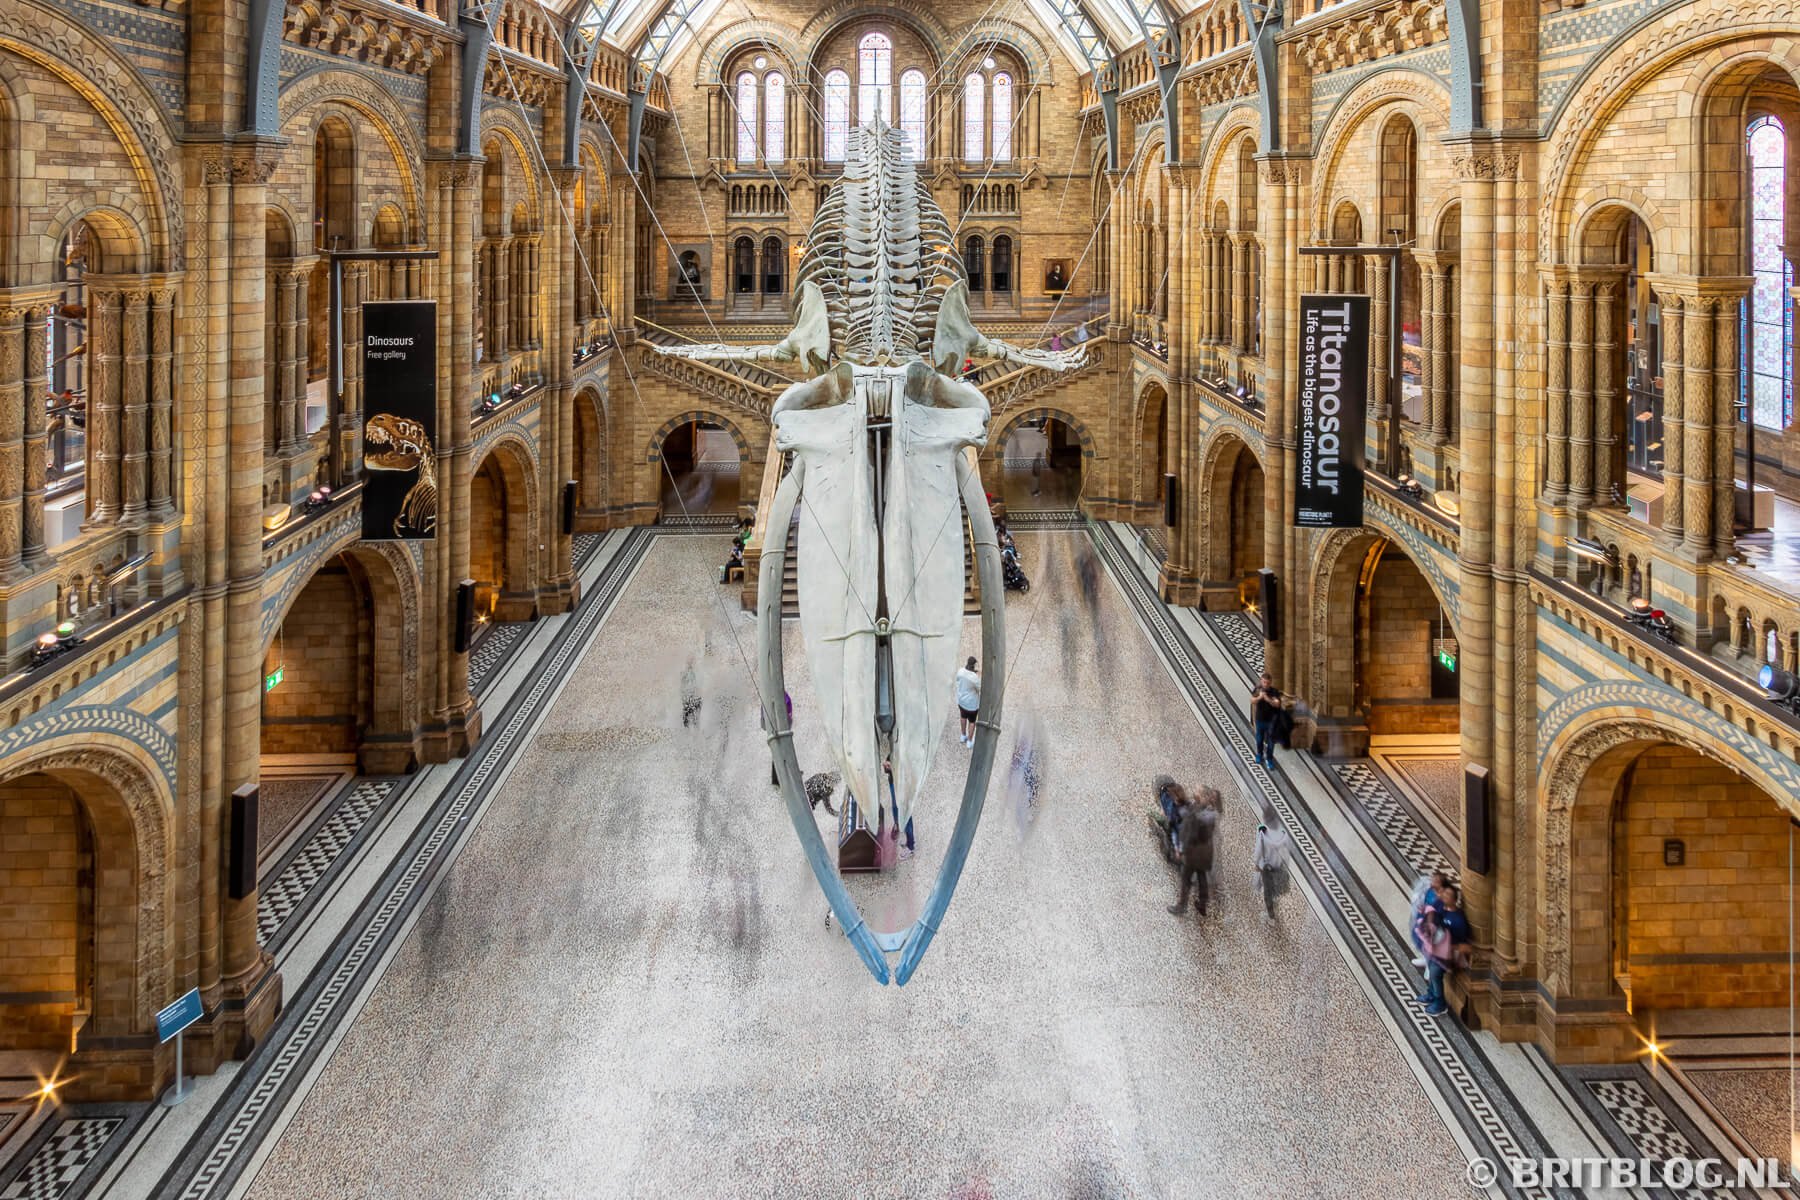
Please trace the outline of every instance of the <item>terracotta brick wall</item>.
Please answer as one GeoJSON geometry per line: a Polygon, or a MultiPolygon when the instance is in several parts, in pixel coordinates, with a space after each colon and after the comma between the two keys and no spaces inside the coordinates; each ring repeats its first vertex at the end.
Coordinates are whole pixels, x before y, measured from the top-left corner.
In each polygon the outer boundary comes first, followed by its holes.
{"type": "Polygon", "coordinates": [[[359,698],[364,693],[362,648],[368,618],[349,573],[341,564],[323,568],[300,593],[265,658],[264,678],[279,664],[283,669],[283,682],[263,696],[262,748],[265,753],[334,753],[354,751],[359,741],[358,726],[365,716],[359,698]]]}
{"type": "Polygon", "coordinates": [[[1788,822],[1769,796],[1729,769],[1686,749],[1664,745],[1646,752],[1633,766],[1626,783],[1626,799],[1614,829],[1616,863],[1622,883],[1632,1008],[1784,1007],[1788,1004],[1788,822]],[[1679,838],[1685,845],[1685,865],[1664,866],[1664,842],[1679,838]]]}
{"type": "Polygon", "coordinates": [[[1233,577],[1241,580],[1253,576],[1264,564],[1264,473],[1249,453],[1241,454],[1234,471],[1231,502],[1232,515],[1231,546],[1233,577]]]}
{"type": "Polygon", "coordinates": [[[42,774],[26,776],[0,787],[0,1049],[69,1049],[72,1019],[82,987],[78,976],[77,947],[81,929],[81,890],[82,821],[72,789],[42,774]]]}

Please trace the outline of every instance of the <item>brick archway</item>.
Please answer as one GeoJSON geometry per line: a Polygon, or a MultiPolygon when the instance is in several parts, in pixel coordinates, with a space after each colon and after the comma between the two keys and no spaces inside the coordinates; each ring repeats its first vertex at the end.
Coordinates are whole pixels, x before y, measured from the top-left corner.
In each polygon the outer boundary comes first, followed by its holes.
{"type": "Polygon", "coordinates": [[[42,899],[65,906],[76,927],[70,934],[68,987],[40,986],[61,980],[56,961],[34,965],[9,958],[8,971],[47,969],[55,976],[30,987],[18,986],[27,976],[19,975],[0,990],[73,994],[66,1013],[57,1014],[58,1002],[32,1004],[0,1021],[0,1048],[24,1047],[36,1035],[73,1027],[77,1005],[88,1003],[88,1015],[76,1034],[74,1098],[143,1099],[155,1092],[156,1046],[141,1041],[153,1026],[154,1012],[189,981],[175,978],[169,957],[168,816],[174,802],[156,769],[141,760],[141,753],[116,736],[85,731],[47,742],[9,762],[0,781],[0,806],[37,818],[49,838],[63,837],[75,858],[61,899],[41,848],[33,854],[32,868],[48,890],[42,899]],[[92,878],[91,893],[84,895],[75,878],[84,868],[92,878]],[[92,1073],[80,1070],[89,1055],[97,1055],[92,1073]]]}
{"type": "Polygon", "coordinates": [[[539,539],[537,475],[529,447],[516,434],[505,434],[491,442],[471,473],[470,517],[471,575],[477,582],[477,609],[501,621],[529,620],[536,615],[536,549],[539,539]]]}
{"type": "Polygon", "coordinates": [[[1231,605],[1240,600],[1243,581],[1263,564],[1262,528],[1265,479],[1260,458],[1240,429],[1220,428],[1210,435],[1202,452],[1199,476],[1198,513],[1202,543],[1198,560],[1204,584],[1222,604],[1231,605]]]}
{"type": "Polygon", "coordinates": [[[728,432],[737,448],[740,464],[747,464],[754,460],[747,439],[738,424],[732,419],[712,410],[690,410],[668,419],[651,435],[644,454],[644,461],[654,464],[660,463],[662,446],[667,437],[683,425],[702,422],[719,426],[728,432]]]}

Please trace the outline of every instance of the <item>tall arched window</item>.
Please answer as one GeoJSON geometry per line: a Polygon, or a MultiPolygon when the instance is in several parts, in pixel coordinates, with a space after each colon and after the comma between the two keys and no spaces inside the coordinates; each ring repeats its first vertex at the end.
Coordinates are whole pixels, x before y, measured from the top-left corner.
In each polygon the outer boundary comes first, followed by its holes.
{"type": "Polygon", "coordinates": [[[782,74],[774,72],[766,76],[764,91],[764,156],[767,163],[776,164],[783,162],[785,155],[785,80],[782,74]]]}
{"type": "Polygon", "coordinates": [[[926,138],[926,77],[919,69],[908,69],[900,78],[900,123],[911,161],[924,161],[926,138]]]}
{"type": "Polygon", "coordinates": [[[992,81],[993,160],[1002,162],[1011,160],[1012,154],[1012,81],[1006,72],[995,74],[992,81]]]}
{"type": "Polygon", "coordinates": [[[1777,431],[1784,430],[1793,418],[1792,364],[1794,329],[1793,302],[1789,292],[1793,285],[1793,273],[1784,254],[1785,129],[1777,118],[1763,115],[1750,124],[1746,138],[1750,173],[1750,239],[1753,286],[1745,304],[1746,319],[1744,388],[1756,426],[1777,431]]]}
{"type": "Polygon", "coordinates": [[[736,82],[736,159],[739,164],[753,163],[756,158],[756,136],[755,129],[757,102],[757,84],[753,74],[745,72],[739,75],[736,82]]]}
{"type": "Polygon", "coordinates": [[[849,77],[843,70],[834,70],[825,75],[823,100],[824,154],[826,161],[843,162],[847,155],[847,139],[849,120],[849,77]]]}
{"type": "Polygon", "coordinates": [[[771,236],[764,240],[762,254],[762,292],[767,295],[779,295],[784,291],[785,259],[782,242],[779,238],[771,236]]]}
{"type": "Polygon", "coordinates": [[[750,237],[741,237],[736,240],[734,247],[734,290],[742,295],[755,292],[755,244],[750,237]]]}
{"type": "Polygon", "coordinates": [[[970,292],[979,292],[984,290],[985,280],[985,247],[983,238],[978,235],[970,235],[965,239],[964,256],[964,267],[970,292]]]}
{"type": "Polygon", "coordinates": [[[1009,293],[1013,290],[1012,267],[1012,239],[1002,234],[993,240],[991,280],[993,292],[999,294],[1009,293]]]}
{"type": "Polygon", "coordinates": [[[964,115],[964,161],[979,162],[984,156],[985,80],[979,73],[971,73],[965,80],[964,115]]]}
{"type": "Polygon", "coordinates": [[[866,124],[878,117],[884,122],[892,122],[891,86],[892,44],[885,34],[870,32],[859,41],[859,124],[866,124]]]}

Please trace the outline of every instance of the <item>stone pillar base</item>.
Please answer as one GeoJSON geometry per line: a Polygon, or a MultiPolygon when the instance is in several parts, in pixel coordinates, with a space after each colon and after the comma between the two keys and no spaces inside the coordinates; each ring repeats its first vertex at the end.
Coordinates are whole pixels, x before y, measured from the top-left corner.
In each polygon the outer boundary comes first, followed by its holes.
{"type": "Polygon", "coordinates": [[[538,610],[541,615],[551,615],[572,611],[580,601],[580,584],[578,579],[572,575],[558,577],[538,593],[538,610]]]}
{"type": "Polygon", "coordinates": [[[429,724],[422,732],[418,742],[420,760],[427,763],[442,762],[467,755],[480,738],[482,730],[482,716],[472,697],[452,713],[447,722],[429,724]]]}
{"type": "Polygon", "coordinates": [[[1241,603],[1237,584],[1230,582],[1207,581],[1201,584],[1201,607],[1203,611],[1214,612],[1225,612],[1236,611],[1241,607],[1241,603]]]}
{"type": "Polygon", "coordinates": [[[496,597],[492,613],[492,620],[504,622],[519,622],[533,620],[539,614],[538,595],[534,592],[501,592],[496,597]]]}
{"type": "Polygon", "coordinates": [[[1166,603],[1174,606],[1191,607],[1199,606],[1202,601],[1202,583],[1195,576],[1178,568],[1172,568],[1166,561],[1158,573],[1158,596],[1166,603]]]}
{"type": "Polygon", "coordinates": [[[412,773],[421,764],[422,756],[416,739],[409,736],[386,738],[373,736],[364,738],[358,748],[359,769],[367,775],[400,775],[412,773]]]}
{"type": "Polygon", "coordinates": [[[1370,738],[1367,722],[1362,716],[1345,718],[1315,717],[1312,750],[1315,755],[1330,760],[1367,757],[1370,738]]]}

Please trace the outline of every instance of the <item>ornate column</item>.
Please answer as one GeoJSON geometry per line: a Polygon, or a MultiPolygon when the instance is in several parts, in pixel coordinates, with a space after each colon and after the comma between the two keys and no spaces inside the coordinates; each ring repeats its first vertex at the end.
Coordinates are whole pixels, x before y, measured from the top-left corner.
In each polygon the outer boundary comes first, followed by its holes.
{"type": "Polygon", "coordinates": [[[1713,443],[1713,507],[1712,552],[1717,559],[1727,559],[1736,553],[1735,537],[1736,503],[1736,446],[1739,423],[1737,415],[1739,356],[1737,315],[1753,281],[1749,278],[1714,279],[1706,281],[1718,296],[1719,317],[1714,324],[1714,376],[1712,421],[1713,443]]]}
{"type": "Polygon", "coordinates": [[[1454,434],[1454,398],[1451,392],[1455,328],[1451,289],[1456,263],[1455,258],[1445,259],[1440,256],[1434,282],[1435,310],[1432,338],[1426,351],[1431,373],[1430,401],[1435,415],[1428,430],[1430,442],[1441,447],[1450,443],[1454,434]]]}
{"type": "Polygon", "coordinates": [[[1664,294],[1658,287],[1662,321],[1662,358],[1661,371],[1664,381],[1663,428],[1664,474],[1663,532],[1678,545],[1684,540],[1685,486],[1684,318],[1686,301],[1679,294],[1664,294]]]}
{"type": "Polygon", "coordinates": [[[532,237],[528,246],[527,318],[529,329],[529,345],[540,348],[544,343],[541,295],[541,274],[542,234],[532,237]]]}
{"type": "MultiPolygon", "coordinates": [[[[0,580],[16,577],[20,572],[23,545],[22,512],[25,483],[25,411],[28,403],[43,408],[43,398],[24,372],[24,350],[29,331],[41,334],[41,327],[34,331],[31,324],[33,310],[10,306],[0,310],[0,580]]],[[[0,656],[0,670],[8,666],[4,656],[0,656]]]]}
{"type": "Polygon", "coordinates": [[[1435,392],[1436,370],[1438,365],[1432,353],[1438,330],[1441,277],[1433,253],[1419,252],[1414,255],[1419,266],[1420,306],[1421,392],[1422,398],[1419,431],[1429,443],[1437,421],[1436,405],[1440,397],[1435,392]]]}
{"type": "Polygon", "coordinates": [[[1570,430],[1569,449],[1570,465],[1569,502],[1572,507],[1585,508],[1595,499],[1593,473],[1593,410],[1594,384],[1593,279],[1578,277],[1571,280],[1569,349],[1570,359],[1570,430]]]}
{"type": "Polygon", "coordinates": [[[342,401],[338,421],[337,438],[341,477],[346,483],[363,475],[361,448],[363,399],[362,387],[363,342],[362,303],[365,297],[367,284],[367,263],[345,262],[342,266],[341,298],[343,339],[346,351],[343,357],[342,401]]]}
{"type": "MultiPolygon", "coordinates": [[[[167,285],[154,288],[151,293],[151,332],[149,378],[148,446],[149,458],[148,508],[151,521],[165,522],[175,516],[173,464],[174,332],[176,288],[167,285]]],[[[304,343],[302,339],[302,380],[304,376],[304,343]]],[[[304,300],[300,312],[304,320],[304,300]]]]}
{"type": "Polygon", "coordinates": [[[1248,321],[1247,302],[1248,286],[1249,234],[1234,231],[1231,235],[1232,272],[1231,313],[1231,345],[1236,352],[1243,353],[1248,351],[1248,321]]]}
{"type": "Polygon", "coordinates": [[[1686,470],[1683,489],[1684,548],[1699,561],[1710,557],[1713,528],[1713,482],[1712,425],[1709,419],[1713,406],[1713,329],[1715,297],[1702,295],[1685,297],[1683,359],[1684,463],[1686,470]]]}
{"type": "Polygon", "coordinates": [[[1594,291],[1594,433],[1593,499],[1599,505],[1613,507],[1623,504],[1623,490],[1616,463],[1617,441],[1614,420],[1618,398],[1618,354],[1613,331],[1619,285],[1617,277],[1596,280],[1594,291]]]}
{"type": "Polygon", "coordinates": [[[275,443],[277,455],[286,459],[298,451],[297,408],[299,396],[296,363],[302,335],[298,306],[303,269],[288,267],[277,274],[276,326],[278,331],[278,364],[276,372],[275,443]]]}
{"type": "Polygon", "coordinates": [[[1369,283],[1371,332],[1368,371],[1368,419],[1366,435],[1367,461],[1388,474],[1393,474],[1397,467],[1388,460],[1387,422],[1399,419],[1397,407],[1389,393],[1389,293],[1388,264],[1384,256],[1370,255],[1363,262],[1369,283]]]}
{"type": "Polygon", "coordinates": [[[1567,281],[1558,274],[1546,271],[1544,282],[1545,310],[1547,335],[1546,358],[1546,411],[1547,461],[1544,499],[1551,504],[1560,505],[1567,501],[1569,493],[1569,456],[1568,299],[1569,289],[1567,281]]]}
{"type": "Polygon", "coordinates": [[[87,407],[88,465],[86,483],[88,516],[83,528],[93,528],[117,521],[122,508],[119,491],[121,378],[120,349],[124,299],[122,292],[99,284],[90,276],[87,292],[89,369],[87,407]]]}
{"type": "Polygon", "coordinates": [[[149,292],[142,290],[133,290],[125,294],[123,306],[121,416],[122,443],[121,466],[122,502],[121,521],[127,525],[140,526],[147,515],[147,420],[148,324],[149,292]]]}
{"type": "Polygon", "coordinates": [[[48,559],[45,542],[45,511],[47,439],[47,415],[42,396],[37,396],[32,381],[46,378],[46,339],[31,332],[40,328],[54,305],[47,300],[43,307],[27,309],[25,319],[23,435],[24,450],[21,536],[23,565],[30,570],[48,559]]]}

